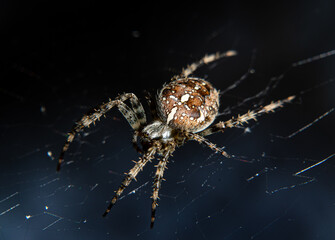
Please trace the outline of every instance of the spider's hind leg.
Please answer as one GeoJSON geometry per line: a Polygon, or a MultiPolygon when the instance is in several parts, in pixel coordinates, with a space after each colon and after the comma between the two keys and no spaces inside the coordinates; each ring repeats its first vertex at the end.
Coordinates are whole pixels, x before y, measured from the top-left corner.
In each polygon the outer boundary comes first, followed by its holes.
{"type": "Polygon", "coordinates": [[[236,55],[238,53],[234,50],[229,50],[227,51],[222,53],[218,52],[213,54],[207,55],[207,54],[201,59],[200,60],[189,65],[185,68],[183,69],[181,74],[179,75],[181,76],[176,76],[173,78],[186,77],[187,77],[194,72],[200,67],[204,65],[218,60],[225,57],[231,57],[236,55]]]}

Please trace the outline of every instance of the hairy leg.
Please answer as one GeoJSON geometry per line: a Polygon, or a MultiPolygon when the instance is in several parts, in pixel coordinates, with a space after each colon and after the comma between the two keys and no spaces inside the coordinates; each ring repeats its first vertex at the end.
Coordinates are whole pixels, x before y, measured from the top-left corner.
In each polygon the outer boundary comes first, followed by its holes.
{"type": "Polygon", "coordinates": [[[124,93],[116,98],[116,100],[120,100],[123,102],[129,99],[130,102],[132,107],[133,112],[135,113],[139,121],[139,123],[143,126],[145,123],[146,125],[146,118],[145,111],[142,104],[141,103],[135,94],[131,93],[124,93]]]}
{"type": "MultiPolygon", "coordinates": [[[[134,103],[139,100],[135,97],[135,95],[126,93],[118,97],[119,99],[114,100],[110,100],[106,103],[104,103],[90,113],[85,115],[75,124],[71,130],[67,135],[67,139],[64,145],[60,154],[57,167],[57,171],[59,171],[62,163],[64,159],[64,156],[70,145],[74,141],[75,135],[81,131],[86,127],[88,127],[93,124],[103,116],[110,110],[115,106],[117,106],[119,110],[123,115],[129,123],[134,130],[138,130],[142,126],[140,121],[137,116],[139,115],[129,108],[122,100],[132,99],[131,103],[134,109],[143,109],[142,105],[139,106],[134,103]]],[[[147,121],[144,119],[142,118],[142,121],[147,121]]]]}
{"type": "Polygon", "coordinates": [[[188,136],[189,139],[194,140],[209,147],[214,151],[217,153],[218,152],[222,154],[224,156],[228,158],[230,158],[230,155],[222,149],[225,147],[218,148],[215,144],[211,142],[207,139],[200,135],[195,133],[189,133],[188,136]]]}
{"type": "Polygon", "coordinates": [[[164,172],[167,167],[166,166],[168,162],[168,159],[171,155],[174,150],[174,147],[165,152],[164,156],[160,159],[158,164],[155,166],[157,169],[155,174],[153,186],[152,203],[151,218],[151,222],[150,226],[152,229],[154,225],[156,209],[158,205],[158,202],[159,196],[158,196],[161,185],[162,180],[166,180],[163,177],[164,172]]]}
{"type": "Polygon", "coordinates": [[[222,121],[198,133],[199,135],[203,136],[207,136],[220,131],[224,131],[224,129],[228,128],[232,128],[236,127],[241,126],[245,123],[248,123],[249,120],[254,120],[256,121],[258,116],[272,112],[274,112],[277,108],[281,108],[284,104],[289,103],[296,97],[294,96],[293,96],[288,97],[288,98],[274,102],[272,102],[269,104],[256,110],[252,110],[242,115],[238,115],[238,117],[235,117],[229,120],[224,122],[222,121]]]}
{"type": "Polygon", "coordinates": [[[126,177],[125,177],[117,191],[116,191],[114,196],[110,202],[106,210],[103,215],[104,218],[110,211],[124,190],[131,182],[134,178],[136,180],[137,175],[152,158],[153,160],[156,151],[156,147],[152,147],[148,149],[148,150],[143,156],[139,158],[139,161],[135,162],[135,164],[133,168],[127,173],[126,172],[126,177]]]}
{"type": "Polygon", "coordinates": [[[227,52],[221,53],[218,52],[213,54],[207,55],[206,55],[201,59],[200,60],[189,65],[185,68],[183,69],[181,74],[179,74],[181,75],[174,78],[184,77],[187,77],[194,72],[200,67],[206,64],[213,62],[222,58],[227,57],[235,56],[238,53],[234,50],[228,50],[227,52]]]}

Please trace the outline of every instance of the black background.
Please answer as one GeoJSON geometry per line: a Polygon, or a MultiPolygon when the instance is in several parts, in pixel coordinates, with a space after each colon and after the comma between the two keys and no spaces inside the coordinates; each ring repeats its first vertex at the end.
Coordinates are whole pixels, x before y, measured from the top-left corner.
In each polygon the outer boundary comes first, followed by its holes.
{"type": "Polygon", "coordinates": [[[335,4],[331,1],[297,1],[287,4],[269,3],[265,4],[234,2],[173,4],[169,2],[149,3],[120,3],[84,1],[79,2],[41,1],[3,1],[1,8],[1,88],[0,138],[1,162],[0,199],[0,239],[324,239],[334,239],[335,209],[334,158],[302,174],[309,177],[294,177],[293,174],[329,156],[334,153],[334,112],[291,139],[282,139],[275,136],[288,136],[334,107],[334,71],[335,57],[331,56],[311,63],[291,68],[292,63],[335,49],[335,4]],[[188,143],[176,152],[170,162],[160,194],[161,198],[154,229],[149,230],[153,163],[149,164],[106,218],[101,217],[110,198],[137,156],[130,143],[132,133],[127,123],[115,109],[105,119],[79,136],[71,147],[65,159],[67,161],[60,173],[56,173],[56,159],[65,140],[65,134],[78,119],[91,108],[123,92],[133,92],[144,102],[144,90],[154,92],[185,66],[208,53],[236,49],[239,55],[199,69],[196,76],[205,77],[222,91],[235,82],[252,67],[255,71],[240,86],[221,97],[222,120],[241,114],[259,104],[263,104],[292,95],[298,95],[297,100],[276,113],[263,117],[249,125],[251,133],[244,133],[244,129],[236,129],[210,137],[210,140],[227,149],[236,158],[227,160],[194,143],[188,143]],[[267,92],[263,91],[272,77],[284,74],[275,88],[267,92]],[[265,94],[238,107],[232,107],[260,91],[265,94]],[[252,181],[246,180],[258,174],[252,181]],[[127,194],[138,188],[134,194],[127,194]]]}

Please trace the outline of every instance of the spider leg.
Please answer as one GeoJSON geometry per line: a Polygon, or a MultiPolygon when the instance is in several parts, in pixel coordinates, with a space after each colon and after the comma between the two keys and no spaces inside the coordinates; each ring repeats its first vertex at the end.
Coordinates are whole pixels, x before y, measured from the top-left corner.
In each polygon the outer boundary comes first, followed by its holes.
{"type": "Polygon", "coordinates": [[[117,100],[121,100],[123,102],[129,99],[130,102],[132,107],[133,112],[135,113],[141,125],[141,126],[145,125],[147,120],[146,119],[145,111],[142,104],[141,103],[135,94],[131,93],[124,93],[116,98],[117,100]]]}
{"type": "MultiPolygon", "coordinates": [[[[65,152],[68,150],[69,146],[73,141],[75,137],[75,135],[85,128],[90,126],[93,122],[93,124],[103,116],[110,110],[115,106],[117,106],[119,111],[120,111],[134,130],[138,130],[142,126],[140,121],[138,117],[141,114],[137,113],[137,114],[124,103],[123,100],[127,100],[129,98],[134,109],[139,111],[143,109],[142,105],[137,103],[138,101],[137,97],[132,94],[123,94],[118,97],[119,99],[114,100],[110,100],[106,103],[104,103],[97,108],[93,110],[93,112],[85,115],[75,124],[71,130],[67,135],[67,139],[61,151],[57,167],[57,171],[59,171],[62,163],[64,159],[65,152]]],[[[147,120],[144,119],[142,118],[142,122],[147,120]]],[[[144,115],[144,109],[143,112],[144,115]]]]}
{"type": "Polygon", "coordinates": [[[117,191],[115,191],[115,194],[102,216],[105,217],[110,211],[124,190],[131,182],[134,178],[136,180],[137,175],[152,158],[153,160],[156,150],[156,146],[149,148],[147,152],[141,157],[140,156],[139,161],[135,162],[135,164],[133,168],[127,173],[126,172],[126,177],[125,177],[117,191]]]}
{"type": "Polygon", "coordinates": [[[201,59],[200,60],[189,65],[186,68],[182,69],[182,72],[179,77],[178,75],[177,78],[182,77],[187,77],[195,71],[200,67],[204,65],[220,59],[225,57],[229,57],[234,56],[238,53],[234,50],[228,50],[227,52],[221,53],[218,52],[213,54],[207,55],[206,55],[201,59]]]}
{"type": "Polygon", "coordinates": [[[256,116],[257,117],[270,112],[274,112],[277,108],[283,107],[284,104],[289,103],[296,97],[294,96],[293,96],[288,97],[288,98],[274,102],[272,102],[269,104],[256,110],[252,110],[242,115],[238,115],[238,117],[234,117],[229,120],[224,122],[222,121],[198,133],[198,134],[202,136],[206,136],[210,135],[219,131],[224,131],[224,129],[228,128],[232,128],[236,127],[241,126],[245,123],[248,123],[249,120],[257,120],[256,116]]]}
{"type": "Polygon", "coordinates": [[[174,150],[174,148],[167,151],[159,162],[155,167],[157,168],[154,179],[153,188],[152,201],[151,220],[150,228],[153,228],[155,219],[156,207],[158,206],[158,202],[157,204],[159,198],[158,194],[161,187],[161,184],[162,180],[166,180],[163,178],[164,170],[168,168],[166,166],[168,162],[168,159],[171,155],[174,150]]]}
{"type": "Polygon", "coordinates": [[[192,140],[194,140],[200,143],[200,144],[204,144],[209,147],[214,151],[217,153],[219,152],[220,153],[224,156],[228,158],[230,158],[230,155],[222,149],[225,147],[218,148],[215,144],[211,142],[207,139],[200,135],[195,133],[188,133],[187,137],[192,140]]]}

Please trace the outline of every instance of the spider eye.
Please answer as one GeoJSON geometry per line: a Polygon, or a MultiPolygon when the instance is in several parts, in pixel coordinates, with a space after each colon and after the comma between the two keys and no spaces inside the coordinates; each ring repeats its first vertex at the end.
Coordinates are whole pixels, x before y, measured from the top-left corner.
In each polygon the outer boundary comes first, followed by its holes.
{"type": "Polygon", "coordinates": [[[208,127],[214,120],[218,112],[219,104],[219,95],[217,90],[208,82],[202,79],[196,78],[180,78],[164,86],[158,97],[158,110],[161,118],[168,125],[173,128],[180,129],[192,132],[198,132],[208,127]]]}

